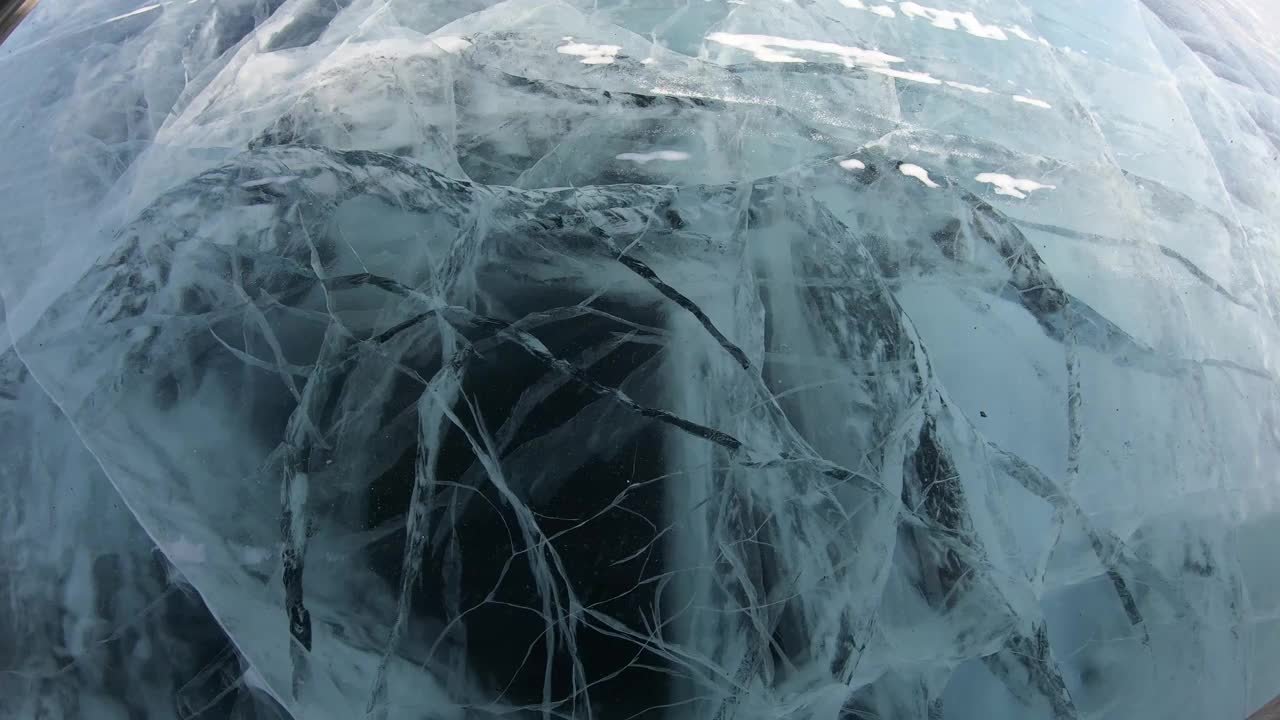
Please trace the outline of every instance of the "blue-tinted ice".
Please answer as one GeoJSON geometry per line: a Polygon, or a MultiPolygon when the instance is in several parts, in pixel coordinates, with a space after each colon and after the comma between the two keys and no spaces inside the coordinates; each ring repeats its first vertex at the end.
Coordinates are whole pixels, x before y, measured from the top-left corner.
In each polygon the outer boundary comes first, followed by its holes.
{"type": "Polygon", "coordinates": [[[1272,555],[1280,523],[1280,50],[1280,10],[1242,0],[949,0],[945,7],[885,0],[171,0],[44,1],[0,48],[0,298],[0,438],[0,711],[17,718],[794,720],[1243,718],[1280,691],[1280,575],[1272,555]]]}

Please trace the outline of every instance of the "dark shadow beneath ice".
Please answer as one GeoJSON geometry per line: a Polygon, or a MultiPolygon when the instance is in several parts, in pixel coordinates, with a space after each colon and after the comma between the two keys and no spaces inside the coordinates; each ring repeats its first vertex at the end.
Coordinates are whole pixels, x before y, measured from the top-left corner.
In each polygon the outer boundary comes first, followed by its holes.
{"type": "MultiPolygon", "coordinates": [[[[664,473],[662,424],[621,413],[619,406],[577,383],[560,381],[556,372],[514,343],[503,341],[468,364],[454,415],[473,426],[466,398],[477,407],[487,430],[510,439],[500,451],[506,480],[532,513],[567,572],[567,583],[578,603],[629,627],[654,629],[656,577],[663,573],[664,481],[650,482],[664,473]],[[521,418],[514,410],[527,391],[546,382],[561,383],[521,418]]],[[[452,490],[458,511],[447,506],[451,493],[433,509],[432,527],[439,529],[422,567],[423,588],[414,594],[413,617],[445,636],[428,664],[446,676],[462,667],[495,705],[525,707],[554,703],[562,713],[583,713],[583,679],[587,683],[593,716],[603,718],[657,718],[670,693],[666,661],[631,640],[605,634],[579,611],[575,643],[558,631],[548,662],[544,605],[515,512],[483,472],[462,430],[450,427],[436,468],[439,480],[462,485],[452,490]],[[457,579],[456,600],[463,621],[450,625],[449,576],[457,579]],[[462,558],[456,570],[443,546],[455,541],[462,558]],[[575,683],[574,656],[586,675],[575,683]],[[550,696],[543,698],[548,665],[550,669],[550,696]]],[[[655,376],[662,345],[617,341],[638,326],[661,326],[657,312],[598,300],[590,306],[625,322],[593,314],[544,324],[532,332],[556,357],[571,358],[605,347],[588,366],[587,375],[605,385],[625,388],[638,400],[662,385],[655,376]]],[[[373,528],[403,513],[410,502],[418,450],[415,444],[371,486],[367,524],[373,528]]],[[[399,584],[405,537],[402,530],[371,549],[373,567],[392,584],[399,584]]],[[[501,300],[498,305],[519,310],[514,315],[576,305],[585,298],[542,289],[535,295],[501,300]]]]}

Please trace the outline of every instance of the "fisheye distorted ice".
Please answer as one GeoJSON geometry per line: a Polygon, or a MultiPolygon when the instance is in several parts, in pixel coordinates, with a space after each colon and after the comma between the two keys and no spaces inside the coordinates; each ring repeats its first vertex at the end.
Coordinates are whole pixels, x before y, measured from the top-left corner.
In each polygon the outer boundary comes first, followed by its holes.
{"type": "Polygon", "coordinates": [[[1280,525],[1280,67],[1277,10],[1240,0],[955,0],[926,3],[859,0],[174,0],[44,1],[0,48],[0,300],[0,559],[0,715],[19,718],[794,720],[1242,718],[1280,692],[1280,573],[1271,556],[1280,525]]]}

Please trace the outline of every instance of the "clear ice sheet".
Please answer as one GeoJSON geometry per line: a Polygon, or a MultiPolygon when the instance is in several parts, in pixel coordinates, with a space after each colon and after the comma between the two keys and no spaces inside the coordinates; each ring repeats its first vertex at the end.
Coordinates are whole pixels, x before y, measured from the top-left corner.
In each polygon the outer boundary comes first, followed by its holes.
{"type": "Polygon", "coordinates": [[[1243,0],[698,1],[412,0],[45,0],[0,48],[0,262],[1,334],[0,713],[17,718],[566,718],[702,720],[1242,718],[1280,692],[1280,572],[1276,572],[1280,252],[1280,11],[1243,0]]]}

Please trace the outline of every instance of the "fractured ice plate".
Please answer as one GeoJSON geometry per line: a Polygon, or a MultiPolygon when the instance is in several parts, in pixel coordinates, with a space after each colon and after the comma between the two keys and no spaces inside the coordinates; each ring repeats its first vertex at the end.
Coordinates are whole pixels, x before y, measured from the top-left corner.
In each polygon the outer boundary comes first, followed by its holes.
{"type": "Polygon", "coordinates": [[[8,166],[0,241],[5,326],[0,401],[6,439],[3,593],[11,606],[0,707],[20,717],[803,719],[1244,717],[1280,690],[1276,581],[1264,547],[1275,521],[1278,420],[1274,165],[1275,50],[1236,20],[1167,2],[1105,4],[833,1],[650,3],[197,0],[84,9],[50,0],[0,50],[8,166]]]}

